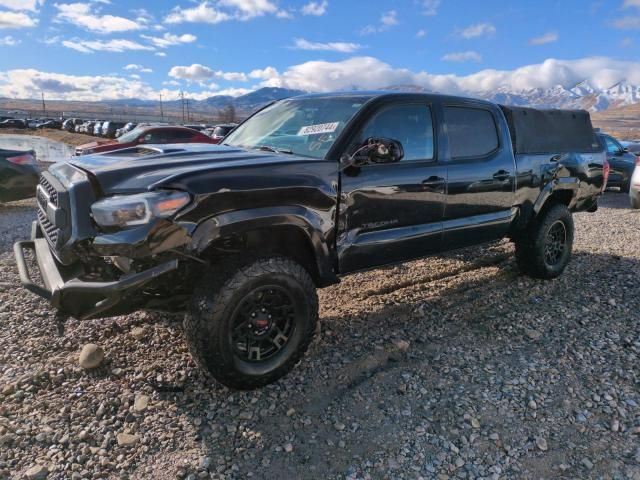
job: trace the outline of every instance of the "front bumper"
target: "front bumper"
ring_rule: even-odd
[[[178,260],[172,260],[143,271],[125,275],[116,281],[102,282],[98,281],[94,282],[83,281],[76,277],[68,278],[54,257],[47,242],[44,238],[36,238],[38,229],[34,227],[31,240],[14,243],[14,252],[19,272],[21,282],[26,289],[47,300],[64,315],[72,316],[79,319],[96,318],[103,316],[140,289],[152,281],[163,275],[178,269]],[[33,250],[44,286],[36,284],[32,279],[25,255],[25,250]]]

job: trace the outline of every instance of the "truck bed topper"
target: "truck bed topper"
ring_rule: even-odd
[[[509,126],[514,152],[518,154],[567,153],[575,152],[586,153],[596,152],[601,149],[595,136],[589,113],[584,110],[543,110],[531,108],[505,106],[501,106]]]

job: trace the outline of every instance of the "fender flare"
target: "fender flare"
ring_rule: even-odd
[[[572,195],[572,199],[568,206],[571,209],[575,204],[580,183],[579,179],[575,177],[557,177],[547,183],[541,191],[536,200],[533,207],[533,211],[535,215],[538,215],[550,197],[555,193],[561,191],[569,191]]]
[[[302,206],[283,206],[258,208],[227,212],[211,217],[199,224],[193,232],[189,249],[196,254],[200,254],[219,239],[232,235],[237,235],[260,229],[284,226],[297,228],[303,233],[312,247],[318,271],[321,286],[330,285],[339,281],[334,269],[335,257],[327,243],[326,237],[333,227],[333,223],[325,212],[318,212]]]

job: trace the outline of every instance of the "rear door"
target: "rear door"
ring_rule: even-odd
[[[448,181],[443,223],[443,249],[457,248],[502,238],[508,232],[515,210],[512,211],[515,183],[515,164],[508,134],[502,117],[497,109],[480,102],[465,101],[458,104],[448,104],[443,107],[444,121],[446,127],[448,143],[447,159],[448,173]]]
[[[399,163],[367,164],[357,167],[350,167],[341,174],[341,193],[339,219],[338,250],[340,269],[341,273],[412,259],[436,252],[441,248],[442,218],[445,197],[446,167],[438,160],[436,140],[436,125],[433,106],[426,101],[393,102],[379,107],[373,112],[364,126],[356,135],[349,153],[353,153],[368,138],[382,137],[396,140],[402,143],[405,155]]]

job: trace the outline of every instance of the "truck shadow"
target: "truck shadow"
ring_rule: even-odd
[[[635,276],[640,269],[639,259],[578,253],[562,278],[546,282],[520,276],[511,258],[502,258],[511,248],[504,245],[494,252],[496,260],[473,268],[459,268],[456,254],[363,274],[322,292],[322,330],[305,358],[287,378],[256,392],[233,392],[201,377],[185,391],[177,406],[180,414],[190,419],[205,456],[211,458],[234,457],[238,476],[260,467],[260,478],[314,478],[348,474],[353,468],[381,451],[401,451],[406,442],[419,441],[427,460],[433,459],[448,441],[460,444],[460,437],[474,431],[462,418],[470,412],[479,418],[483,426],[499,433],[506,445],[525,445],[539,426],[514,403],[501,404],[499,399],[511,390],[507,379],[525,377],[537,368],[549,369],[558,378],[546,394],[551,413],[572,415],[565,403],[569,384],[579,393],[599,377],[593,365],[578,365],[573,353],[579,343],[603,337],[613,328],[620,337],[637,330],[637,320],[622,318],[614,325],[601,320],[623,305],[640,307],[640,285],[630,280],[625,291],[615,291],[605,286],[591,289],[614,276]],[[358,296],[349,294],[354,284],[383,278],[392,279],[399,270],[415,276],[416,281]],[[587,446],[593,439],[588,432],[576,440],[573,429],[558,425],[556,442],[562,450],[563,440]],[[481,438],[475,448],[497,454],[501,451],[497,443]],[[433,275],[427,270],[434,265],[444,266],[453,261],[452,275]],[[505,416],[519,418],[520,427],[514,431],[503,425]],[[478,401],[474,406],[455,400],[464,392]],[[559,473],[540,465],[536,476],[553,476]],[[463,254],[472,259],[478,250],[470,249]],[[281,451],[286,443],[292,444],[293,452]],[[488,404],[486,394],[499,395]],[[210,392],[199,399],[195,392]],[[217,409],[212,404],[235,407]]]

